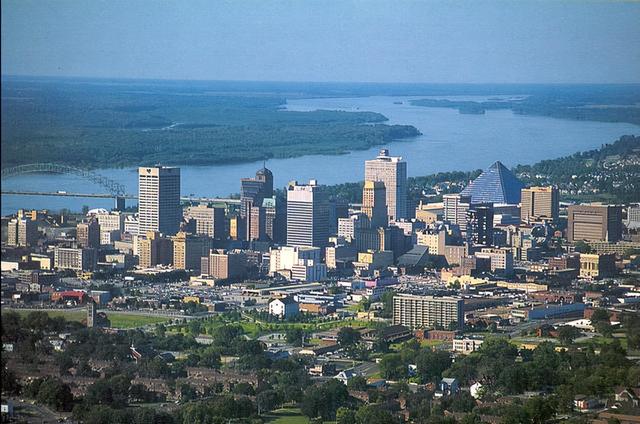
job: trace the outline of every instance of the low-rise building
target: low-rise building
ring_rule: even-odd
[[[615,258],[615,254],[580,254],[580,278],[594,279],[605,278],[614,276],[616,273]]]
[[[276,316],[280,318],[285,319],[298,315],[299,311],[299,306],[297,302],[291,297],[286,297],[282,298],[277,298],[270,301],[268,305],[268,310],[270,315]]]

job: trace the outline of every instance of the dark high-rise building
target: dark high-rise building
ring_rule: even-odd
[[[225,212],[224,208],[213,207],[203,204],[196,206],[189,206],[184,211],[184,218],[186,221],[195,220],[195,233],[201,235],[205,235],[209,237],[224,240],[227,236],[225,228]]]
[[[241,181],[241,200],[240,219],[238,222],[244,226],[244,239],[249,240],[260,240],[264,239],[265,230],[264,229],[264,217],[266,212],[258,210],[252,212],[252,208],[262,209],[264,199],[269,198],[273,196],[273,175],[271,171],[265,167],[257,171],[255,178],[243,178]],[[258,221],[254,222],[254,216]]]
[[[263,207],[265,211],[265,232],[268,240],[278,244],[286,244],[286,202],[284,198],[276,196],[268,198],[264,199],[263,203]]]
[[[467,238],[471,244],[488,246],[492,244],[493,240],[493,220],[494,214],[493,205],[489,203],[482,204],[473,204],[467,212],[467,224],[466,226]]]
[[[316,180],[311,180],[309,184],[305,185],[300,185],[294,181],[290,183],[287,189],[287,245],[292,246],[304,246],[324,248],[328,245],[328,240],[330,233],[329,200],[324,188],[318,185]]]
[[[261,206],[264,199],[273,196],[273,175],[271,171],[265,167],[257,171],[255,178],[245,178],[241,179],[241,215],[244,219],[250,212],[250,208],[253,206]]]
[[[615,205],[605,205],[594,204],[590,205],[573,205],[568,207],[568,219],[567,238],[569,242],[582,241],[603,241],[613,243],[619,241],[622,237],[622,207]]]

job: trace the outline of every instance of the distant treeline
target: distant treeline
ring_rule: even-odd
[[[626,90],[621,90],[616,85],[608,88],[603,87],[579,90],[560,89],[548,92],[544,91],[540,92],[534,90],[530,95],[509,99],[491,98],[486,101],[459,101],[443,99],[419,99],[410,101],[412,105],[430,107],[457,108],[460,113],[477,114],[483,114],[487,110],[510,109],[517,114],[547,116],[556,118],[589,121],[612,122],[624,122],[640,125],[640,89],[633,85]]]
[[[314,154],[341,154],[353,150],[366,149],[394,140],[417,136],[420,132],[412,126],[381,124],[388,119],[379,113],[331,111],[293,112],[280,110],[286,98],[273,94],[236,94],[214,93],[188,86],[161,85],[93,84],[63,81],[9,81],[2,83],[2,123],[1,162],[3,167],[35,162],[54,162],[92,168],[156,164],[195,165],[257,161],[270,158],[283,158]]]

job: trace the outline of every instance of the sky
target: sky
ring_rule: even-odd
[[[208,1],[182,0],[1,0],[1,71],[3,75],[77,76],[86,77],[221,80],[403,82],[446,83],[640,83],[640,2],[587,0],[445,0],[441,1],[365,0],[212,0]]]

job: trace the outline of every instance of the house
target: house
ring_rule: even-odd
[[[291,297],[285,297],[283,298],[277,298],[270,301],[268,305],[268,310],[270,315],[277,316],[283,319],[286,319],[298,315],[299,311],[298,303]]]
[[[305,348],[301,349],[298,353],[300,355],[319,356],[334,352],[340,349],[339,345],[335,343],[329,344],[323,346],[319,346],[311,348]]]
[[[582,412],[591,410],[596,408],[602,404],[599,399],[594,398],[583,395],[576,395],[574,399],[574,405],[578,410]]]
[[[360,330],[361,336],[364,341],[372,343],[376,341],[379,337],[387,343],[392,343],[407,340],[413,336],[411,329],[402,325],[392,325],[379,329],[366,329]]]
[[[338,373],[334,378],[338,379],[340,381],[344,384],[347,385],[348,381],[352,378],[357,376],[358,374],[352,369],[348,369]]]
[[[436,397],[448,396],[457,394],[460,389],[458,380],[454,378],[443,378],[441,381],[435,394]]]
[[[640,387],[633,388],[621,387],[617,387],[615,390],[615,401],[618,402],[631,403],[634,407],[638,407],[640,403]]]
[[[478,350],[482,344],[484,340],[478,338],[463,337],[459,338],[455,338],[452,342],[452,348],[453,352],[464,354],[469,354],[474,352]]]
[[[309,369],[308,373],[312,376],[332,376],[336,374],[336,368],[335,364],[324,363],[322,364],[318,364],[313,367]]]
[[[470,386],[470,392],[471,396],[475,399],[478,399],[482,397],[483,391],[483,385],[479,382],[477,382]]]

